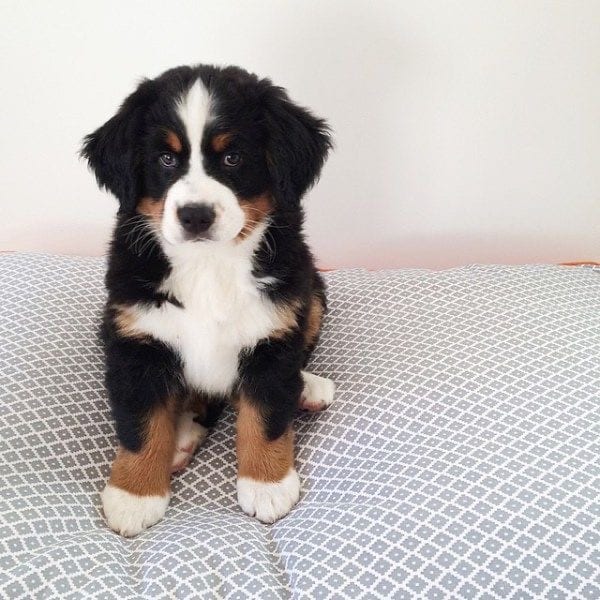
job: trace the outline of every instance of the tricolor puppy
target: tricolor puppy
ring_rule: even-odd
[[[317,411],[332,403],[334,383],[302,371],[317,340],[325,307],[324,286],[303,237],[302,197],[318,176],[331,144],[326,123],[291,102],[283,89],[240,69],[200,66],[171,69],[154,80],[145,80],[125,101],[116,115],[85,139],[83,151],[100,184],[118,197],[120,207],[112,241],[106,280],[108,296],[103,328],[106,353],[106,381],[120,445],[102,501],[109,527],[126,536],[133,536],[162,519],[170,499],[170,476],[187,465],[225,401],[231,401],[237,410],[238,501],[242,510],[264,522],[272,522],[288,513],[299,497],[300,483],[294,464],[292,419],[298,407]]]

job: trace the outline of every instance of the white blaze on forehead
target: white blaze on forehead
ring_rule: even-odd
[[[192,157],[200,159],[200,145],[206,124],[211,120],[211,99],[208,91],[199,78],[182,97],[177,106],[177,113],[183,122],[191,149]]]
[[[190,153],[187,172],[167,191],[162,226],[163,239],[172,244],[195,243],[186,241],[177,216],[177,209],[189,203],[207,204],[213,207],[217,215],[215,222],[210,231],[211,239],[215,241],[231,241],[239,234],[244,224],[244,214],[238,203],[236,196],[228,187],[207,174],[204,168],[201,145],[205,130],[214,118],[210,93],[199,78],[181,97],[176,106],[176,111],[183,125],[190,148]]]

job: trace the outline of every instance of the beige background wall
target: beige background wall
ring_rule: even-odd
[[[335,131],[337,147],[318,186],[307,199],[309,236],[323,265],[404,266],[440,267],[468,262],[531,262],[600,257],[600,2],[575,0],[345,1],[233,1],[24,2],[0,1],[0,147],[0,250],[38,250],[99,255],[104,249],[117,203],[99,191],[77,154],[80,138],[108,118],[141,76],[152,76],[173,65],[198,62],[238,63],[287,87],[293,97],[329,119]]]

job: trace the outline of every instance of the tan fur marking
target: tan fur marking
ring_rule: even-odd
[[[171,130],[167,130],[166,135],[166,142],[170,149],[177,153],[181,152],[182,148],[182,143],[178,136]]]
[[[273,201],[270,193],[265,193],[253,198],[239,198],[238,200],[240,207],[243,211],[245,216],[245,224],[241,231],[236,238],[243,239],[249,235],[255,228],[258,225],[266,219],[273,209]]]
[[[157,224],[161,223],[164,211],[165,199],[158,199],[150,197],[143,197],[138,201],[137,208],[138,213],[148,217]]]
[[[313,295],[308,311],[305,332],[304,330],[305,345],[309,347],[315,344],[321,328],[322,320],[324,311],[322,302],[318,296]]]
[[[136,326],[135,314],[131,306],[123,305],[115,305],[111,306],[114,313],[113,321],[119,334],[120,334],[124,337],[142,340],[146,338],[146,334],[139,331]]]
[[[233,136],[231,133],[221,133],[213,137],[211,141],[211,145],[214,151],[219,153],[224,151],[227,147],[229,143]]]
[[[294,466],[294,459],[293,432],[290,427],[280,438],[273,441],[266,440],[264,420],[258,409],[252,403],[249,398],[242,394],[239,400],[237,422],[237,438],[236,443],[238,463],[238,477],[248,477],[257,481],[270,482],[280,481]]]
[[[169,400],[165,405],[157,408],[149,418],[146,427],[142,448],[139,452],[134,453],[120,447],[112,467],[109,483],[132,494],[141,496],[158,495],[163,496],[168,493],[170,486],[170,476],[171,464],[175,449],[174,401]]]
[[[277,314],[281,325],[269,335],[269,338],[276,340],[283,339],[287,334],[298,326],[297,319],[298,312],[301,304],[297,301],[293,301],[288,304],[279,304],[276,308]]]

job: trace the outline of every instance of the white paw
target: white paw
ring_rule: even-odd
[[[186,468],[191,461],[194,454],[207,437],[208,431],[205,427],[194,421],[194,412],[185,412],[180,415],[178,420],[176,432],[176,447],[172,463],[171,472],[177,472]]]
[[[304,382],[304,388],[301,395],[299,407],[303,410],[314,412],[323,410],[329,406],[334,400],[335,385],[332,380],[303,371],[301,372]]]
[[[291,469],[285,477],[279,482],[263,482],[245,477],[237,478],[237,490],[238,502],[243,511],[249,515],[255,517],[262,522],[271,523],[286,515],[298,501],[300,492],[300,482],[296,469]]]
[[[105,517],[111,529],[125,537],[133,537],[157,522],[164,516],[170,499],[170,494],[163,496],[138,496],[111,485],[108,483],[101,495]]]

